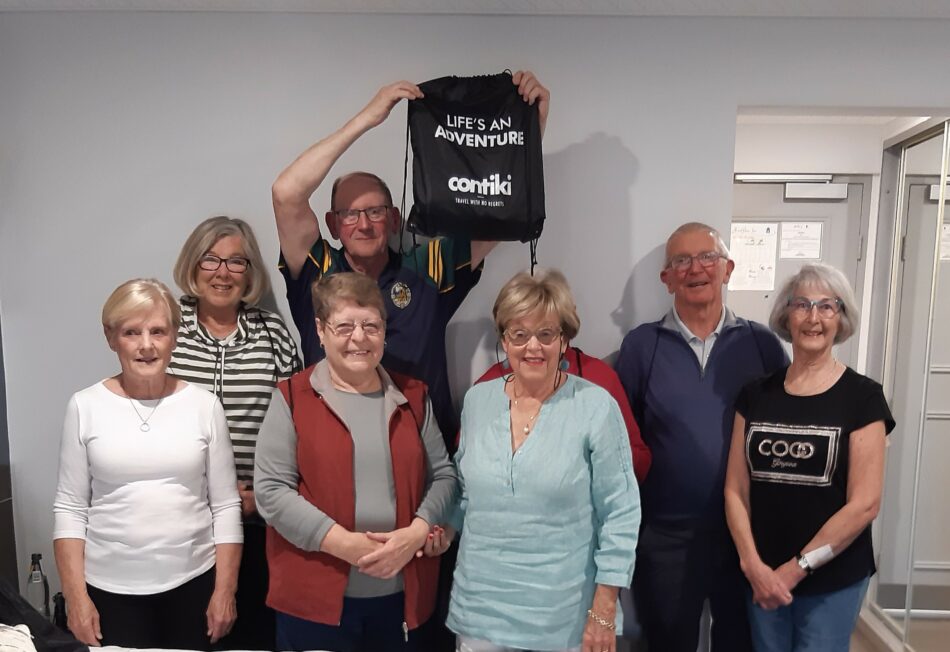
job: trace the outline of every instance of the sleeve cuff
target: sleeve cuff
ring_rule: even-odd
[[[311,544],[310,551],[317,551],[321,550],[322,543],[329,531],[336,523],[335,521],[328,517],[317,527],[311,539]]]
[[[85,530],[58,530],[53,533],[53,540],[62,539],[75,539],[86,540],[86,535]]]
[[[438,520],[430,509],[420,508],[415,514],[415,516],[423,520],[431,527],[440,524]]]
[[[632,581],[632,572],[626,573],[602,571],[597,571],[595,578],[595,583],[600,585],[624,588],[629,588]]]

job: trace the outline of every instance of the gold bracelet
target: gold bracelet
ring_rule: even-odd
[[[609,621],[598,614],[594,612],[589,608],[587,611],[589,618],[599,625],[611,631],[615,631],[616,627],[615,623]]]

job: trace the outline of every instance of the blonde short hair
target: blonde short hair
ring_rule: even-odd
[[[497,334],[501,339],[508,325],[513,321],[535,313],[547,314],[552,313],[557,316],[561,330],[566,339],[573,339],[579,331],[580,321],[572,294],[568,282],[562,273],[555,269],[539,270],[533,275],[526,272],[519,272],[502,287],[493,307],[493,315]]]
[[[377,310],[384,321],[388,318],[383,298],[376,281],[364,274],[356,272],[343,272],[324,276],[310,287],[315,317],[325,324],[329,317],[342,301],[351,301],[362,307],[373,308]]]
[[[174,278],[176,283],[186,295],[197,296],[196,278],[199,260],[223,237],[236,236],[241,238],[245,256],[249,261],[249,269],[243,273],[248,275],[248,281],[245,293],[241,300],[248,305],[255,305],[270,288],[269,279],[257,241],[252,229],[244,220],[222,216],[216,216],[203,221],[192,232],[184,243],[174,267]]]
[[[789,318],[788,303],[801,288],[815,288],[828,291],[831,296],[840,300],[840,321],[833,343],[841,343],[850,338],[859,326],[860,311],[850,283],[841,271],[829,265],[817,263],[804,265],[797,274],[787,279],[775,297],[769,320],[769,327],[783,340],[791,342],[791,335],[788,325]]]
[[[178,330],[181,322],[180,306],[166,285],[155,279],[139,279],[128,280],[118,286],[110,295],[103,306],[101,318],[103,327],[107,332],[113,330],[126,320],[156,307],[163,309],[175,334]]]

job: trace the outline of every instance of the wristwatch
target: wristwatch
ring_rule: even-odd
[[[806,557],[802,554],[798,554],[796,557],[799,567],[808,574],[812,574],[813,570],[810,565]]]

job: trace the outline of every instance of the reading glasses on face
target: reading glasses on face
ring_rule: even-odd
[[[823,319],[832,319],[843,308],[843,304],[839,298],[831,299],[827,298],[816,300],[811,300],[804,297],[790,297],[787,304],[790,310],[801,315],[810,314],[813,308],[817,308],[819,317]]]
[[[349,337],[353,335],[358,327],[362,329],[364,335],[372,337],[380,334],[383,330],[383,325],[379,322],[365,320],[359,323],[349,322],[340,322],[335,325],[327,323],[327,327],[338,337]]]
[[[714,265],[721,258],[726,258],[721,254],[714,251],[707,251],[694,256],[688,255],[677,255],[670,258],[668,266],[677,271],[686,271],[691,267],[694,259],[698,261],[702,267],[708,268]]]
[[[536,338],[541,345],[549,345],[559,338],[562,332],[558,329],[548,328],[543,328],[536,331],[530,331],[525,329],[505,330],[505,337],[509,344],[516,346],[524,346],[528,344],[532,337]]]
[[[368,219],[372,222],[379,222],[385,220],[389,214],[390,206],[375,206],[363,209],[342,209],[335,212],[342,225],[351,226],[357,224],[361,213],[365,213]]]
[[[242,273],[246,271],[250,265],[250,261],[246,258],[240,257],[233,257],[226,259],[210,254],[206,254],[198,260],[198,266],[202,269],[208,271],[217,271],[223,262],[230,273]]]

